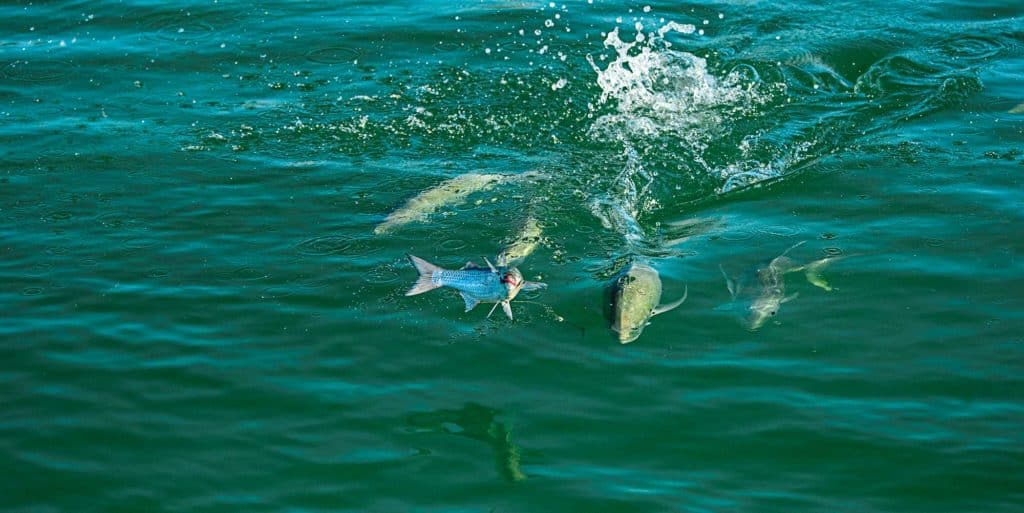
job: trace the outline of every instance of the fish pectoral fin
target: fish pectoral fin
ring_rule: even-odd
[[[720,263],[719,267],[722,274],[726,282],[727,288],[732,298],[735,299],[738,292],[736,280],[730,277],[726,272],[723,266]]]
[[[547,288],[547,283],[525,281],[520,291],[527,291],[538,290]]]
[[[474,297],[471,296],[465,293],[461,293],[463,299],[465,303],[465,311],[468,312],[470,311],[478,305],[480,301]]]
[[[509,320],[513,320],[513,316],[510,304],[510,302],[506,300],[501,302],[502,307]]]
[[[674,309],[679,306],[687,299],[688,293],[688,286],[684,288],[684,295],[678,300],[668,304],[658,306],[653,310],[652,315],[657,315]]]
[[[495,304],[491,309],[488,314],[486,318],[488,318],[488,320],[497,307],[499,303],[495,303]]]
[[[795,299],[799,297],[799,293],[795,293],[790,295],[783,298],[780,302],[780,304],[782,303],[786,303]]]

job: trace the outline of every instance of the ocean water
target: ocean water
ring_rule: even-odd
[[[1009,1],[547,2],[528,1],[314,2],[57,1],[0,5],[0,462],[0,510],[12,512],[102,511],[475,512],[1018,512],[1024,505],[1024,188],[1024,4]],[[514,322],[482,306],[467,312],[449,289],[405,298],[416,276],[407,252],[449,268],[494,256],[532,221],[536,248],[519,266],[526,277],[549,285],[513,300]],[[603,315],[604,289],[620,269],[637,260],[659,271],[666,303],[689,292],[680,308],[655,316],[635,343],[620,345]],[[830,291],[790,272],[776,313],[755,329],[743,320],[749,304],[732,298],[722,274],[740,276],[787,251],[794,264],[832,258],[821,271]],[[383,230],[385,219],[422,193],[421,210]]]

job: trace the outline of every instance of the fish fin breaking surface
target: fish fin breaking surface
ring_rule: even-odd
[[[506,315],[509,319],[509,320],[513,320],[513,316],[510,304],[510,302],[506,300],[500,303]]]

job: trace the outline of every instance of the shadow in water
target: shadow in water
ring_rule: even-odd
[[[447,409],[411,414],[407,417],[408,424],[419,432],[442,432],[465,437],[487,443],[494,452],[497,470],[504,479],[514,482],[527,479],[520,466],[520,449],[512,440],[511,426],[507,423],[497,419],[501,412],[475,403],[467,403],[461,409]]]

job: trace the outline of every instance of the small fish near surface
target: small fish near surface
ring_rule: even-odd
[[[759,329],[769,319],[777,315],[781,305],[796,298],[799,294],[786,295],[784,277],[787,273],[803,271],[808,282],[827,291],[834,290],[820,274],[823,268],[841,257],[830,257],[816,260],[806,264],[796,264],[787,254],[807,241],[801,241],[788,249],[780,255],[751,269],[743,279],[731,278],[722,266],[720,267],[734,304],[745,304],[743,319],[744,324],[752,331]],[[750,282],[756,282],[757,286],[746,286]]]
[[[517,268],[504,266],[495,267],[487,260],[487,267],[481,267],[469,261],[461,270],[450,270],[442,268],[413,255],[407,256],[419,273],[419,278],[412,288],[407,292],[406,296],[416,295],[438,288],[447,286],[459,291],[465,303],[466,313],[482,302],[495,303],[488,315],[488,319],[499,304],[509,319],[513,319],[510,303],[520,291],[527,291],[547,288],[545,283],[525,281],[521,273]]]
[[[498,254],[497,261],[499,265],[509,265],[520,263],[533,253],[542,240],[542,227],[534,217],[530,216],[524,222],[517,236]]]
[[[374,233],[378,235],[384,234],[404,225],[411,223],[424,221],[432,214],[442,207],[460,203],[473,193],[484,190],[489,190],[496,186],[529,178],[535,178],[542,175],[534,170],[518,174],[492,174],[468,173],[446,180],[435,186],[425,190],[408,200],[405,204],[388,215],[385,220],[374,228]]]
[[[668,304],[661,305],[662,283],[658,272],[650,266],[644,263],[633,261],[613,279],[607,290],[608,296],[606,303],[606,309],[611,326],[621,344],[631,343],[638,338],[653,316],[672,310],[684,302],[687,297],[687,292],[685,288],[682,298]]]

